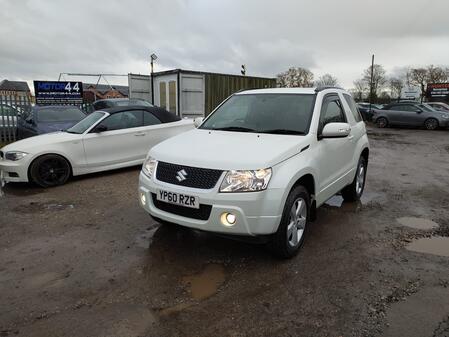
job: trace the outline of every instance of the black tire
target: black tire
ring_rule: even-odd
[[[29,175],[31,180],[36,184],[42,187],[51,187],[61,185],[65,183],[71,175],[71,168],[69,163],[66,159],[61,156],[53,154],[49,154],[47,155],[43,155],[34,160],[31,165],[29,171]]]
[[[377,127],[381,128],[385,128],[388,127],[388,120],[384,117],[380,117],[376,119],[376,123]]]
[[[284,206],[283,212],[277,232],[274,234],[270,244],[271,251],[278,257],[283,258],[291,258],[297,254],[304,242],[305,237],[308,230],[308,226],[310,215],[310,196],[306,188],[300,185],[295,187],[294,187],[288,196]],[[292,246],[288,233],[289,226],[291,223],[291,211],[296,201],[303,200],[305,203],[306,214],[304,222],[303,229],[300,240],[296,245]],[[300,230],[298,230],[295,226],[296,234],[297,236]]]
[[[428,118],[424,123],[425,128],[428,130],[434,130],[438,128],[439,124],[437,119],[433,118]]]
[[[344,188],[341,192],[342,196],[345,201],[349,201],[351,202],[356,201],[360,199],[363,193],[365,185],[367,168],[367,162],[365,158],[361,156],[358,163],[355,176],[353,182],[349,185]],[[360,175],[359,177],[361,167],[363,167],[363,173],[362,171],[363,179],[360,183]],[[359,187],[361,183],[361,188]]]

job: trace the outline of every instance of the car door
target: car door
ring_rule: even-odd
[[[403,109],[401,121],[401,125],[410,126],[414,126],[423,125],[426,117],[424,111],[414,104],[403,104]]]
[[[383,110],[388,119],[389,123],[392,124],[397,125],[401,125],[404,119],[404,111],[403,105],[401,105],[397,104],[397,105],[394,104],[387,107],[387,108]]]
[[[341,190],[347,184],[350,174],[353,169],[353,154],[355,150],[354,133],[352,129],[349,136],[341,138],[326,138],[320,139],[320,135],[325,125],[332,122],[340,122],[347,123],[348,119],[344,110],[338,94],[331,94],[324,97],[320,115],[320,119],[317,134],[319,139],[318,143],[319,153],[319,165],[320,199],[326,200]]]
[[[143,114],[141,110],[130,110],[111,114],[99,124],[107,128],[107,130],[102,132],[96,132],[95,129],[91,131],[83,137],[83,141],[87,165],[91,168],[121,167],[131,165],[136,165],[143,161],[142,154],[143,144],[146,143],[145,139],[147,132],[143,124]]]

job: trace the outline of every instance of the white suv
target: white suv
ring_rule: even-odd
[[[195,229],[231,235],[267,239],[276,254],[283,257],[291,257],[298,251],[304,240],[304,235],[317,207],[341,190],[344,200],[353,201],[359,199],[363,192],[368,162],[369,148],[365,125],[350,94],[339,88],[324,87],[320,88],[289,88],[250,90],[233,94],[219,106],[195,129],[166,140],[151,149],[141,171],[139,185],[139,195],[141,204],[157,221],[177,224]]]

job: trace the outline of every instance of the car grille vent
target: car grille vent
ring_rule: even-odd
[[[160,181],[176,185],[201,189],[211,189],[216,185],[223,171],[219,170],[193,167],[162,162],[157,163],[156,178]]]

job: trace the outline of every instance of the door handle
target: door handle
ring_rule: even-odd
[[[145,133],[135,133],[134,136],[144,136],[147,134]]]

